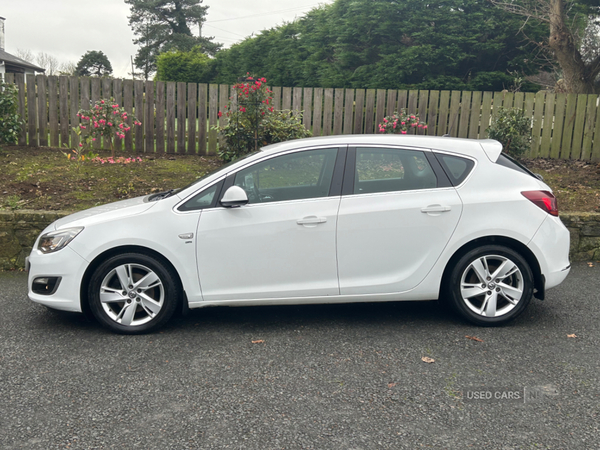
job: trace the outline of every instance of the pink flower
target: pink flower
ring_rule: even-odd
[[[112,123],[110,122],[109,122],[106,124],[110,127],[112,127]]]
[[[82,129],[86,129],[86,126],[81,125],[80,128]]]
[[[405,130],[401,131],[402,134],[407,134],[407,131],[403,131]]]
[[[106,102],[103,100],[101,100],[101,104],[104,104]]]
[[[83,144],[81,143],[79,143],[79,147],[83,147]]]
[[[423,129],[427,129],[427,125],[425,125],[424,124]]]

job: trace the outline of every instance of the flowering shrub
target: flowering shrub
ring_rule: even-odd
[[[391,134],[389,133],[402,134],[407,134],[410,130],[414,130],[414,131],[427,129],[427,125],[423,122],[421,122],[418,114],[408,114],[406,109],[402,108],[400,112],[396,112],[390,116],[386,116],[383,120],[383,122],[378,125],[378,131],[381,133]]]
[[[227,118],[227,124],[223,127],[215,127],[220,133],[225,143],[219,150],[219,156],[226,162],[236,159],[257,149],[262,146],[291,139],[306,137],[313,135],[302,124],[302,114],[288,111],[276,111],[272,105],[272,91],[266,87],[266,79],[249,76],[233,86],[235,93],[226,107],[224,113]],[[218,116],[222,118],[223,112],[219,111]]]
[[[95,141],[99,138],[103,137],[109,143],[113,159],[114,153],[113,137],[120,139],[125,138],[125,133],[131,131],[130,119],[136,127],[142,124],[134,117],[130,118],[124,108],[119,106],[116,102],[114,98],[97,100],[91,110],[80,110],[77,115],[81,120],[79,127],[83,135],[91,137],[91,141]],[[81,142],[78,146],[83,147],[85,143]]]
[[[142,157],[127,157],[129,158],[122,157],[112,158],[114,157],[103,158],[96,156],[90,161],[102,164],[108,163],[109,164],[121,164],[126,165],[132,163],[139,163],[143,162]]]

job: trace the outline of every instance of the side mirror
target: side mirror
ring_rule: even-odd
[[[245,191],[241,187],[237,186],[230,186],[226,191],[221,199],[220,204],[225,207],[232,208],[242,206],[248,203],[248,197]]]

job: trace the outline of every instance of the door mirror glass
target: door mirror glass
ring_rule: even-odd
[[[222,198],[220,202],[222,206],[231,208],[238,207],[244,205],[248,203],[248,197],[246,193],[243,189],[238,186],[232,186],[227,189]]]

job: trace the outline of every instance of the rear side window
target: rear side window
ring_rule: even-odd
[[[474,166],[474,162],[469,159],[451,155],[435,153],[436,157],[442,166],[454,186],[461,184],[466,178]]]
[[[437,178],[424,153],[419,151],[395,149],[367,148],[356,148],[356,162],[353,194],[388,192],[437,188]]]

